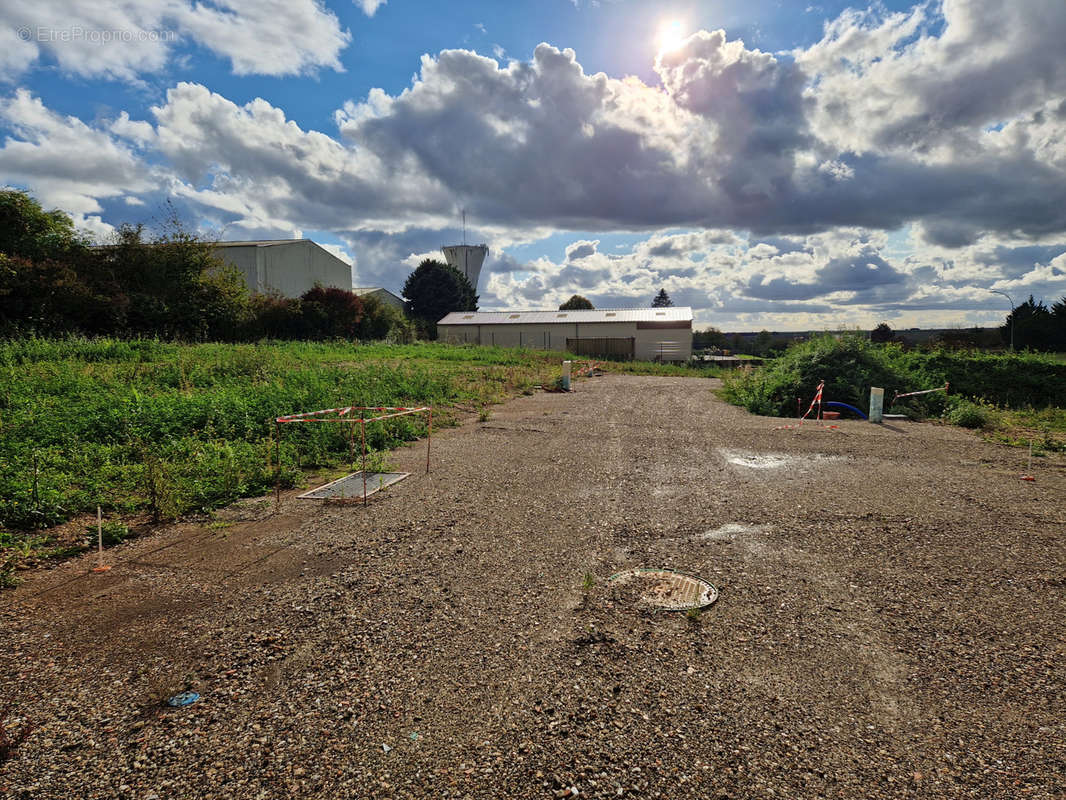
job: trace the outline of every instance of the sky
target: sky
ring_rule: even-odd
[[[386,287],[397,294],[416,263],[461,240],[460,210],[467,210],[467,241],[491,248],[478,286],[482,310],[553,308],[577,292],[601,307],[647,307],[660,288],[694,311],[696,328],[788,330],[993,325],[1031,294],[1049,303],[1066,296],[1066,4],[1059,0],[954,0],[860,4],[758,0],[564,0],[456,2],[365,0],[6,0],[0,12],[0,183],[29,190],[45,207],[64,209],[91,237],[105,242],[122,223],[160,224],[171,206],[194,230],[225,240],[308,237],[352,263],[354,285]]]

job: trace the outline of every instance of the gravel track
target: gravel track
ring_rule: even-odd
[[[661,797],[692,798],[1054,798],[1066,783],[1065,613],[1066,463],[1038,458],[1035,483],[1021,482],[1025,453],[980,442],[971,432],[931,424],[842,422],[837,429],[774,430],[783,421],[751,416],[716,399],[706,380],[611,376],[579,382],[574,393],[525,396],[433,439],[433,474],[423,475],[424,443],[400,450],[393,460],[413,476],[361,506],[324,506],[286,496],[277,515],[271,499],[247,501],[227,509],[232,528],[177,525],[111,550],[112,571],[90,575],[88,558],[33,574],[21,588],[0,594],[0,680],[36,732],[0,770],[0,796],[35,798]],[[720,589],[720,600],[697,617],[648,611],[605,582],[617,570],[641,565],[664,566],[706,577]],[[159,700],[188,686],[203,698],[185,709],[164,709]]]

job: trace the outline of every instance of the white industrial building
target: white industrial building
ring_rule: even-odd
[[[381,287],[353,287],[352,292],[361,297],[372,297],[376,299],[384,305],[390,306],[402,312],[404,311],[404,300],[395,294]]]
[[[232,242],[219,242],[215,244],[215,255],[237,268],[241,272],[250,291],[264,294],[277,293],[287,297],[298,297],[317,285],[352,290],[352,273],[351,266],[310,239],[291,239]]]
[[[452,312],[437,323],[438,336],[441,341],[510,347],[523,347],[554,350],[589,356],[658,361],[688,361],[692,348],[692,310],[688,307],[551,311]]]

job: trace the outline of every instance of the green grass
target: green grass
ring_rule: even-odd
[[[184,345],[150,340],[81,339],[29,339],[0,341],[0,533],[0,553],[32,538],[37,556],[55,544],[36,534],[19,533],[49,528],[80,514],[94,513],[98,504],[111,517],[138,515],[164,519],[214,509],[241,497],[267,494],[279,474],[284,487],[300,484],[306,472],[336,469],[349,460],[347,425],[286,425],[280,444],[280,468],[275,463],[275,416],[344,405],[433,405],[435,426],[454,424],[459,412],[487,414],[491,405],[550,384],[561,374],[561,353],[426,343],[404,345],[285,342],[281,343]],[[424,418],[412,415],[366,426],[371,457],[380,460],[385,451],[426,434]],[[702,371],[659,365],[609,364],[607,370],[653,374],[708,374]]]

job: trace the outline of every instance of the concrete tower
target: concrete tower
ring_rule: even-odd
[[[488,252],[488,248],[486,244],[474,245],[463,245],[445,246],[441,248],[448,264],[452,266],[465,275],[476,293],[478,292],[478,283],[482,266]]]
[[[474,245],[467,245],[466,240],[466,213],[465,208],[461,211],[463,243],[461,245],[443,246],[441,250],[449,264],[465,275],[474,290],[475,294],[478,293],[478,283],[482,266],[488,252],[488,248],[486,244]]]

